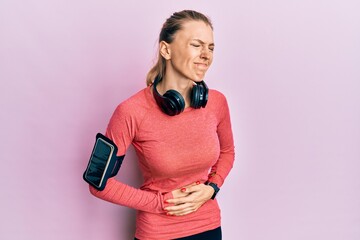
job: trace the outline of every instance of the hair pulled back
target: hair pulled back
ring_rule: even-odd
[[[172,42],[177,31],[182,29],[183,22],[192,21],[202,21],[208,25],[213,29],[212,23],[211,23],[210,19],[203,14],[193,10],[184,10],[182,11],[173,13],[165,22],[163,25],[159,35],[159,42],[164,41],[168,43]],[[164,76],[166,67],[166,61],[159,52],[157,61],[155,65],[151,68],[147,75],[146,79],[146,83],[149,87],[155,79],[158,75],[161,79]]]

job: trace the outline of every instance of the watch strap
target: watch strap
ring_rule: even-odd
[[[221,189],[217,186],[218,185],[212,182],[206,181],[208,182],[205,182],[206,185],[211,186],[214,190],[214,192],[211,198],[213,200],[214,200],[216,196],[220,190]]]

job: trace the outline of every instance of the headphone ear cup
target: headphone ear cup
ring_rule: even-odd
[[[201,85],[194,85],[192,89],[192,95],[191,102],[191,106],[196,109],[203,107],[205,107],[206,103],[207,103],[207,99],[204,99],[208,96],[205,96],[206,92],[205,88]]]
[[[192,89],[191,98],[191,107],[195,108],[196,109],[197,109],[201,107],[200,102],[201,88],[200,90],[201,86],[199,85],[194,85]]]
[[[200,86],[202,87],[201,90],[202,90],[201,93],[202,93],[200,99],[200,103],[198,103],[202,106],[201,107],[205,108],[206,104],[207,106],[208,98],[209,91],[208,87],[204,81],[202,81]]]
[[[174,90],[168,90],[163,96],[166,100],[167,101],[163,104],[166,104],[166,110],[165,110],[168,115],[173,116],[179,114],[184,110],[185,106],[185,102],[181,94],[178,92]]]

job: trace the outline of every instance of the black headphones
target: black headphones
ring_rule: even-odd
[[[179,114],[183,111],[185,107],[185,103],[184,99],[180,93],[175,90],[171,89],[167,91],[164,95],[160,95],[156,88],[157,84],[161,81],[161,77],[157,76],[154,81],[153,86],[153,94],[155,99],[157,103],[164,113],[169,114],[167,115],[173,116]],[[208,99],[208,88],[204,81],[200,82],[193,86],[191,94],[191,107],[197,109],[206,106]]]

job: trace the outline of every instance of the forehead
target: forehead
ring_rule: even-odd
[[[202,21],[187,21],[182,24],[182,29],[179,30],[175,35],[175,36],[174,40],[189,41],[193,39],[198,39],[204,42],[209,44],[214,42],[213,37],[213,31],[211,27],[207,24]]]

